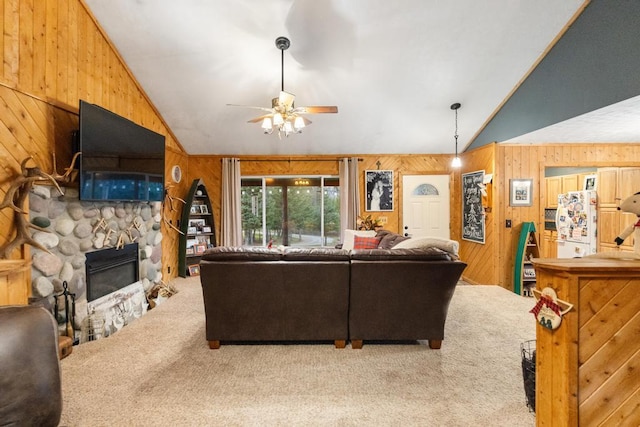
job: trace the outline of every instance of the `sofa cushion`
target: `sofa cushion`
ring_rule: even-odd
[[[381,239],[378,245],[378,248],[383,249],[389,249],[393,247],[399,243],[410,238],[387,230],[378,230],[376,236]]]
[[[359,261],[419,261],[442,260],[451,261],[451,256],[446,252],[437,248],[432,247],[430,248],[396,249],[377,249],[351,250],[351,259]]]
[[[378,248],[379,243],[380,239],[376,237],[362,237],[355,235],[354,240],[353,249],[374,249]]]
[[[428,248],[438,248],[451,254],[454,259],[459,259],[458,256],[459,243],[457,241],[435,237],[416,237],[401,242],[393,247],[394,250],[401,249]]]
[[[354,240],[354,236],[357,235],[363,237],[376,237],[376,230],[357,230],[345,229],[343,238],[342,249],[349,250],[353,249]]]
[[[348,261],[350,258],[349,251],[340,249],[328,248],[286,248],[283,255],[282,259],[288,261]]]
[[[201,259],[207,261],[276,261],[281,260],[283,255],[281,251],[277,249],[271,249],[263,247],[241,247],[219,246],[207,250],[203,255]]]

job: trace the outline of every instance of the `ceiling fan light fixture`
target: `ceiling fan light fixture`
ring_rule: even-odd
[[[263,129],[265,133],[269,133],[272,132],[273,128],[271,120],[269,117],[265,117],[263,120],[261,127]]]
[[[284,90],[284,51],[290,47],[290,42],[288,38],[281,36],[276,39],[276,46],[281,52],[281,90],[279,96],[271,99],[271,108],[260,107],[232,104],[226,105],[260,109],[269,113],[247,121],[253,123],[261,122],[261,128],[265,134],[270,134],[277,130],[279,137],[283,132],[287,137],[292,133],[301,133],[303,128],[311,124],[311,121],[300,115],[303,114],[338,113],[338,106],[312,106],[294,107],[295,95]]]

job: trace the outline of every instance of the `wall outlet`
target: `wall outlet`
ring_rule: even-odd
[[[511,228],[512,226],[512,221],[509,219],[507,219],[505,224],[506,228]]]

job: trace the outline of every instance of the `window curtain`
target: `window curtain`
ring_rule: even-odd
[[[340,159],[339,168],[340,190],[340,209],[341,231],[341,241],[344,241],[344,229],[355,229],[357,219],[360,214],[360,202],[358,180],[358,158],[344,158]]]
[[[221,227],[221,245],[226,246],[242,246],[241,194],[241,183],[240,160],[236,158],[222,158],[222,204]]]

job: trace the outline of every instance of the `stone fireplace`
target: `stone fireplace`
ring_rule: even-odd
[[[52,307],[55,296],[63,291],[63,282],[67,282],[69,291],[75,295],[76,309],[74,329],[80,331],[88,316],[88,302],[103,297],[109,293],[139,280],[145,293],[162,280],[162,261],[161,203],[97,202],[87,202],[78,200],[78,189],[68,187],[62,195],[54,186],[36,185],[29,196],[30,222],[48,231],[35,231],[32,238],[48,249],[48,253],[32,246],[32,298]]]

